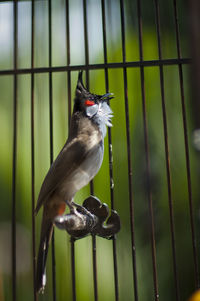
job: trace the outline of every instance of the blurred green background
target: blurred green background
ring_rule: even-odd
[[[175,294],[167,187],[159,67],[144,67],[149,142],[152,198],[154,211],[158,280],[160,301],[176,300]],[[180,300],[186,300],[195,288],[192,246],[185,155],[183,127],[178,65],[164,67],[164,82],[169,141],[169,150],[171,171],[178,273],[180,292]],[[17,113],[17,158],[16,181],[17,252],[17,300],[33,300],[31,217],[31,74],[18,75]],[[132,160],[136,258],[139,300],[145,301],[154,300],[153,279],[148,204],[146,189],[146,177],[140,73],[140,68],[127,68]],[[121,218],[122,228],[117,237],[117,259],[119,278],[119,299],[123,301],[134,300],[130,227],[128,184],[128,173],[123,69],[109,69],[109,90],[115,94],[115,99],[110,103],[114,113],[112,133],[113,151],[114,195],[115,207]],[[1,132],[0,155],[0,187],[1,191],[0,214],[0,284],[1,300],[12,300],[11,271],[11,229],[12,185],[13,115],[13,86],[14,80],[12,75],[0,75],[0,126]],[[35,81],[34,99],[35,165],[35,194],[37,198],[42,181],[50,165],[49,106],[49,73],[38,73],[34,75]],[[53,72],[53,153],[55,159],[68,136],[68,97],[67,72]],[[192,144],[192,135],[194,128],[191,103],[190,74],[190,66],[183,65],[183,69],[188,131],[195,224],[199,253],[199,167],[198,154]],[[75,245],[77,300],[93,300],[92,243],[91,236],[78,241]],[[55,229],[57,300],[72,300],[70,243],[68,234]],[[115,300],[114,285],[112,242],[97,237],[98,300]],[[66,47],[65,0],[52,1],[52,66],[62,66],[67,64]],[[89,51],[89,64],[104,63],[102,28],[101,0],[87,0]],[[69,2],[70,22],[70,53],[71,65],[85,65],[83,14],[83,4],[81,0],[71,1]],[[48,1],[35,0],[35,34],[34,67],[48,67]],[[0,3],[0,70],[13,69],[13,3],[4,1]],[[122,50],[120,12],[120,4],[118,0],[110,0],[106,2],[106,21],[108,56],[108,62],[122,62]],[[18,1],[18,68],[31,68],[31,1]],[[163,59],[177,58],[173,10],[173,0],[160,0],[161,32]],[[154,1],[144,0],[141,3],[142,11],[144,60],[158,60],[158,53],[155,20]],[[125,2],[126,41],[126,61],[139,61],[139,51],[136,1]],[[103,165],[94,182],[94,194],[110,206],[108,147],[107,136],[105,142],[105,155]],[[180,30],[180,39],[183,57],[189,57],[187,11],[186,1],[177,0]],[[90,75],[90,88],[92,92],[102,95],[105,91],[105,70],[91,70]],[[47,266],[47,284],[45,293],[38,300],[52,300],[51,254],[49,254]],[[75,200],[80,203],[90,194],[89,185],[77,193]],[[36,218],[36,243],[38,248],[41,217],[41,211]],[[73,71],[71,85],[72,96],[76,86],[78,71]]]

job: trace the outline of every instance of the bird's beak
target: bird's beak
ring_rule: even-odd
[[[114,98],[113,94],[114,95],[113,93],[107,93],[103,95],[102,95],[100,99],[100,100],[105,101],[107,101]]]

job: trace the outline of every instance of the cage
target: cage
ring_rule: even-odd
[[[199,71],[198,46],[198,8],[197,0],[190,1],[190,6],[186,1],[170,0],[166,1],[80,0],[73,1],[67,0],[19,0],[15,1],[0,1],[0,79],[1,95],[0,99],[1,147],[1,205],[0,235],[1,239],[0,254],[0,300],[7,300],[149,300],[186,300],[200,286],[199,269],[199,144],[199,129],[198,78]],[[77,193],[75,200],[80,203],[91,194],[97,196],[111,208],[118,211],[121,221],[121,230],[111,241],[94,236],[75,241],[64,232],[55,229],[47,264],[47,286],[43,295],[37,295],[35,288],[35,273],[36,257],[39,240],[41,213],[35,216],[34,211],[40,186],[48,169],[66,140],[73,106],[74,91],[79,70],[84,70],[86,86],[92,91],[98,93],[113,92],[116,98],[110,102],[114,113],[113,126],[107,133],[103,166],[91,184]],[[195,65],[191,68],[190,42],[194,51]],[[188,21],[188,10],[191,17],[191,28]],[[194,87],[191,82],[191,73],[193,76]]]

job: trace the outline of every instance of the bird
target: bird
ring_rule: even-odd
[[[38,198],[35,210],[36,215],[43,205],[43,211],[41,227],[40,241],[37,259],[36,280],[36,292],[43,292],[46,284],[46,264],[48,249],[52,234],[55,218],[64,214],[67,205],[71,213],[76,214],[76,210],[78,206],[73,200],[76,193],[78,191],[92,180],[99,170],[102,164],[104,153],[104,139],[106,135],[107,128],[112,126],[111,121],[113,114],[108,101],[113,98],[112,93],[107,93],[103,95],[92,94],[84,86],[82,78],[83,71],[79,71],[75,94],[73,111],[70,124],[68,137],[63,147],[47,173],[41,187]]]

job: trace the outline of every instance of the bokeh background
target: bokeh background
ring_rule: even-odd
[[[183,123],[178,65],[165,65],[163,69],[166,106],[172,194],[175,228],[177,270],[180,296],[180,300],[186,300],[195,289],[195,280],[189,207]],[[168,197],[159,66],[147,66],[144,70],[150,164],[152,202],[153,206],[159,294],[161,301],[176,300],[172,253]],[[33,300],[32,221],[31,123],[31,74],[23,72],[17,78],[17,120],[16,193],[16,246],[17,300]],[[132,179],[134,207],[134,221],[138,296],[138,300],[147,301],[155,299],[154,294],[148,199],[147,192],[144,136],[141,87],[140,67],[127,68],[132,169],[133,173]],[[109,68],[109,89],[116,97],[110,102],[114,113],[112,135],[114,194],[114,206],[120,215],[122,227],[116,241],[119,290],[119,300],[134,300],[134,281],[133,277],[129,205],[128,166],[127,150],[123,68]],[[14,76],[10,74],[0,74],[0,127],[1,131],[0,156],[0,189],[1,193],[0,212],[0,300],[12,300],[12,264],[11,239],[13,159],[13,116]],[[50,163],[49,72],[36,72],[34,76],[34,142],[35,202],[41,185]],[[182,64],[191,171],[192,195],[194,210],[194,221],[198,255],[200,250],[199,173],[199,154],[193,142],[193,132],[195,128],[193,120],[194,105],[191,101],[191,64]],[[68,71],[52,72],[53,110],[53,157],[56,158],[68,135]],[[76,280],[77,300],[94,300],[92,250],[92,238],[88,237],[75,242]],[[71,261],[70,238],[66,233],[56,229],[55,233],[57,301],[72,300]],[[97,237],[97,260],[98,300],[115,300],[112,242]],[[83,0],[70,0],[69,4],[70,66],[84,66],[85,58]],[[66,0],[52,0],[52,44],[52,67],[67,66],[66,15]],[[34,68],[49,67],[48,0],[35,0],[35,9],[34,44]],[[87,15],[89,58],[89,64],[104,64],[101,0],[87,0]],[[14,26],[13,1],[0,1],[0,70],[13,70],[14,41],[13,43]],[[105,4],[106,18],[107,52],[109,63],[122,62],[122,46],[120,0],[107,0]],[[17,68],[22,69],[31,68],[31,1],[18,1],[17,44]],[[155,1],[143,0],[141,4],[143,35],[143,61],[159,60],[155,18]],[[159,1],[162,51],[163,59],[177,58],[173,0]],[[126,50],[126,62],[140,61],[139,51],[137,1],[124,1]],[[108,147],[108,138],[105,138],[105,155],[102,168],[94,180],[94,194],[110,206],[110,189]],[[177,6],[182,58],[189,58],[189,30],[187,1],[177,0]],[[103,68],[89,71],[89,82],[90,90],[98,94],[105,93],[105,73]],[[45,293],[38,300],[52,300],[51,249],[47,265],[47,284]],[[78,68],[74,67],[74,71],[70,71],[71,75],[72,107],[78,72]],[[89,185],[76,194],[75,201],[81,203],[90,193]],[[38,248],[41,217],[41,211],[36,218],[36,245]]]

